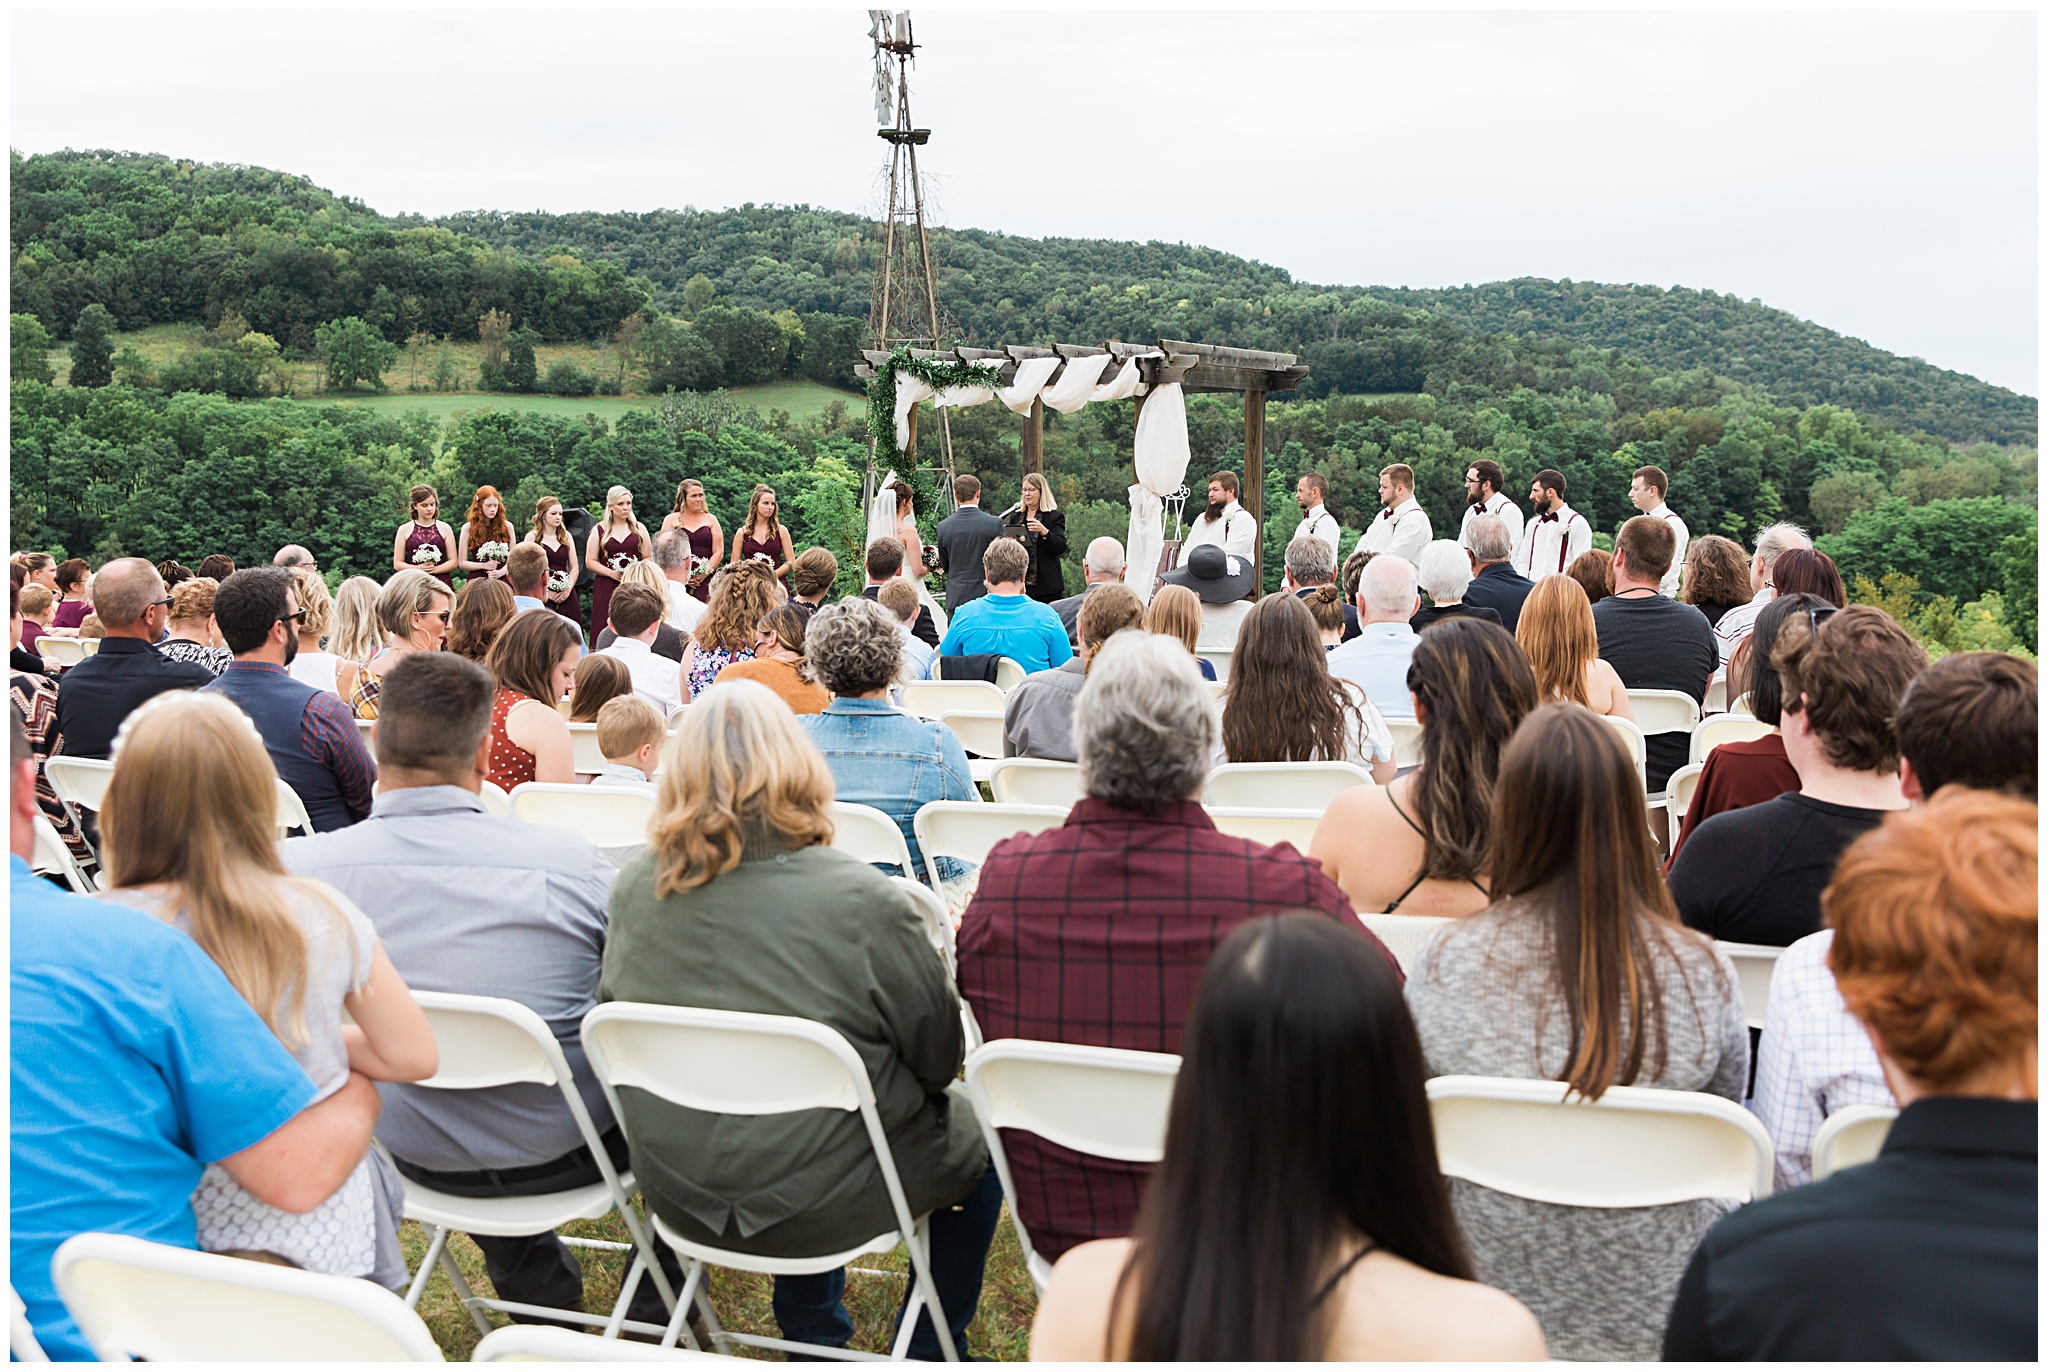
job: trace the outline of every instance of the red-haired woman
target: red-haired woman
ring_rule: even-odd
[[[514,538],[499,492],[491,485],[482,485],[476,491],[457,541],[457,563],[470,577],[479,575],[502,582],[506,575],[506,563]]]

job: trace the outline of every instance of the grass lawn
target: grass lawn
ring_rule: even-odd
[[[1037,1299],[1005,1209],[991,1245],[978,1315],[968,1332],[968,1353],[997,1360],[1024,1361]],[[844,1303],[856,1326],[853,1348],[887,1354],[904,1287],[902,1280],[849,1272]],[[739,1332],[778,1336],[770,1308],[771,1277],[715,1268],[709,1272],[711,1298],[722,1325]],[[423,1292],[418,1311],[449,1361],[467,1361],[480,1336],[445,1275],[438,1272]],[[608,1314],[622,1284],[630,1255],[602,1250],[573,1249],[584,1271],[586,1311]],[[479,1249],[466,1236],[455,1235],[447,1245],[475,1293],[493,1295]],[[629,1241],[624,1224],[614,1214],[603,1220],[575,1223],[560,1231],[568,1236]],[[408,1267],[416,1268],[426,1249],[426,1233],[417,1223],[405,1222],[400,1235]],[[894,1273],[908,1270],[901,1248],[890,1254],[865,1256],[855,1265]],[[735,1345],[742,1356],[778,1360],[781,1353]],[[485,1314],[495,1328],[510,1322],[501,1312]]]
[[[394,414],[423,411],[439,421],[463,414],[487,411],[521,411],[578,418],[593,413],[610,424],[629,411],[656,405],[656,398],[642,395],[570,397],[537,394],[465,393],[411,393],[396,389],[382,394],[364,391],[351,394],[309,393],[297,397],[306,403],[335,404]],[[739,404],[755,406],[765,418],[770,409],[783,409],[798,423],[822,415],[833,401],[844,402],[851,413],[864,403],[861,397],[809,381],[792,381],[735,389],[730,393]]]

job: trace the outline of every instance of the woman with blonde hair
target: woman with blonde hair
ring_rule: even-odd
[[[376,700],[382,675],[412,651],[440,651],[450,625],[452,596],[446,586],[425,571],[409,570],[398,572],[382,589],[377,600],[377,624],[384,645],[356,670],[338,672],[338,683],[349,687],[346,696],[358,719],[376,719]]]
[[[412,487],[409,494],[411,517],[397,528],[394,540],[393,567],[394,571],[418,570],[436,578],[452,592],[453,588],[452,573],[456,566],[454,533],[448,523],[438,519],[438,496],[432,486],[421,484]]]
[[[678,482],[672,510],[663,520],[661,531],[679,530],[687,543],[691,560],[687,573],[687,589],[696,599],[709,603],[708,581],[724,554],[724,537],[722,527],[715,514],[709,511],[703,483],[691,477]]]
[[[795,555],[791,534],[778,518],[778,498],[773,488],[765,483],[755,485],[750,496],[747,514],[735,540],[729,561],[732,566],[754,561],[768,566],[787,596],[788,590],[787,574]]]
[[[457,541],[457,562],[467,576],[502,580],[506,574],[506,556],[483,556],[484,548],[499,545],[507,556],[515,538],[501,497],[495,487],[483,484],[475,492]]]
[[[831,847],[834,776],[790,709],[757,682],[717,684],[691,705],[662,759],[647,848],[626,861],[614,884],[598,999],[805,1017],[845,1037],[865,1065],[911,1216],[928,1216],[929,1261],[954,1348],[963,1355],[1001,1198],[971,1104],[957,1078],[965,1048],[958,1000],[912,899],[870,866]],[[619,1103],[649,1210],[689,1239],[767,1255],[846,1251],[898,1225],[860,1117],[844,1111],[720,1118],[716,1129],[646,1093],[628,1092]],[[843,1346],[852,1327],[842,1304],[843,1272],[776,1277],[773,1305],[785,1339]],[[921,1307],[908,1349],[912,1358],[939,1359],[943,1349]],[[721,1226],[705,1221],[701,1195],[724,1197],[730,1215]],[[741,1227],[748,1213],[771,1218]]]
[[[1147,610],[1144,625],[1146,631],[1180,641],[1195,660],[1203,678],[1209,681],[1216,681],[1214,665],[1196,651],[1203,624],[1201,602],[1193,591],[1178,585],[1165,585],[1156,592]]]
[[[553,495],[544,495],[537,500],[530,530],[521,541],[538,545],[547,557],[549,570],[543,598],[552,610],[582,627],[576,589],[581,569],[573,539],[565,527],[561,501]]]
[[[1540,578],[1525,600],[1515,636],[1532,665],[1541,702],[1566,701],[1588,707],[1596,713],[1634,721],[1625,686],[1611,665],[1599,656],[1598,633],[1586,593],[1580,583],[1567,574],[1551,574]]]
[[[608,622],[609,601],[624,571],[633,561],[652,559],[652,543],[646,527],[633,516],[633,493],[626,486],[614,485],[607,491],[604,517],[587,533],[584,562],[593,574],[591,605],[591,628],[594,634]]]
[[[226,669],[234,657],[223,644],[213,617],[213,605],[218,583],[209,578],[196,578],[180,583],[171,593],[166,638],[156,648],[168,660],[198,664],[217,677]]]
[[[107,889],[100,895],[174,925],[198,943],[311,1077],[320,1100],[344,1088],[354,1071],[379,1082],[417,1081],[433,1075],[439,1063],[434,1034],[380,945],[371,922],[340,893],[320,882],[286,875],[276,841],[278,778],[261,738],[246,716],[226,698],[210,693],[171,692],[157,696],[129,715],[114,743],[114,769],[99,816]],[[312,1271],[401,1283],[406,1275],[396,1247],[399,1215],[378,1202],[401,1189],[382,1154],[372,1149],[336,1193],[308,1214],[286,1213],[247,1194],[218,1163],[208,1166],[191,1200],[201,1249],[264,1249]]]
[[[361,666],[383,648],[382,632],[377,619],[377,603],[383,588],[370,577],[354,576],[343,581],[336,591],[333,614],[334,622],[328,645],[336,658],[336,693],[350,699],[355,677]]]
[[[1049,483],[1041,472],[1028,472],[1023,476],[1020,502],[1003,513],[1006,520],[1013,514],[1020,516],[1025,530],[1024,542],[1028,556],[1026,594],[1031,599],[1047,603],[1064,598],[1064,584],[1061,560],[1068,548],[1063,512],[1059,511]]]
[[[324,644],[334,627],[335,606],[319,573],[310,567],[298,566],[291,569],[298,603],[302,613],[298,624],[299,648],[287,667],[291,676],[317,689],[339,694],[337,679],[338,655]]]
[[[768,613],[787,599],[765,563],[749,561],[730,564],[714,587],[708,609],[694,632],[695,654],[686,675],[692,697],[710,688],[719,674],[730,662],[753,659],[757,627]]]
[[[482,577],[471,577],[456,596],[447,639],[447,649],[478,663],[483,663],[496,637],[519,611],[507,583]]]
[[[575,627],[559,616],[527,611],[516,616],[496,637],[484,663],[496,678],[486,779],[508,792],[523,782],[569,783],[575,779],[570,731],[556,704],[570,692],[583,647]]]

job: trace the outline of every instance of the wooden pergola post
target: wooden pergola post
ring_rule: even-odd
[[[1266,391],[1262,389],[1248,389],[1244,394],[1244,482],[1245,488],[1241,502],[1257,523],[1258,536],[1255,540],[1253,560],[1255,574],[1253,600],[1263,595],[1264,512],[1263,507],[1263,443]]]
[[[1023,424],[1020,449],[1021,469],[1023,473],[1043,472],[1042,441],[1044,407],[1042,399],[1034,398],[1031,409]]]

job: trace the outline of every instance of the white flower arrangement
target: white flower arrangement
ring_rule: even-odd
[[[694,581],[705,575],[709,574],[713,569],[713,561],[709,558],[691,556],[688,561],[686,576],[688,580]]]
[[[419,566],[430,566],[439,564],[445,557],[442,549],[437,544],[422,544],[414,550],[409,559],[412,564]]]
[[[574,582],[571,576],[567,571],[551,571],[547,579],[547,587],[550,593],[558,595],[569,591]]]
[[[607,565],[616,572],[622,572],[634,562],[639,560],[629,553],[618,553],[612,555],[607,561]]]
[[[777,564],[775,558],[767,553],[757,552],[752,554],[749,560],[760,562],[765,565],[772,571]]]
[[[502,564],[508,560],[511,549],[509,544],[500,541],[491,541],[483,544],[476,551],[476,555],[479,560],[496,562]]]

